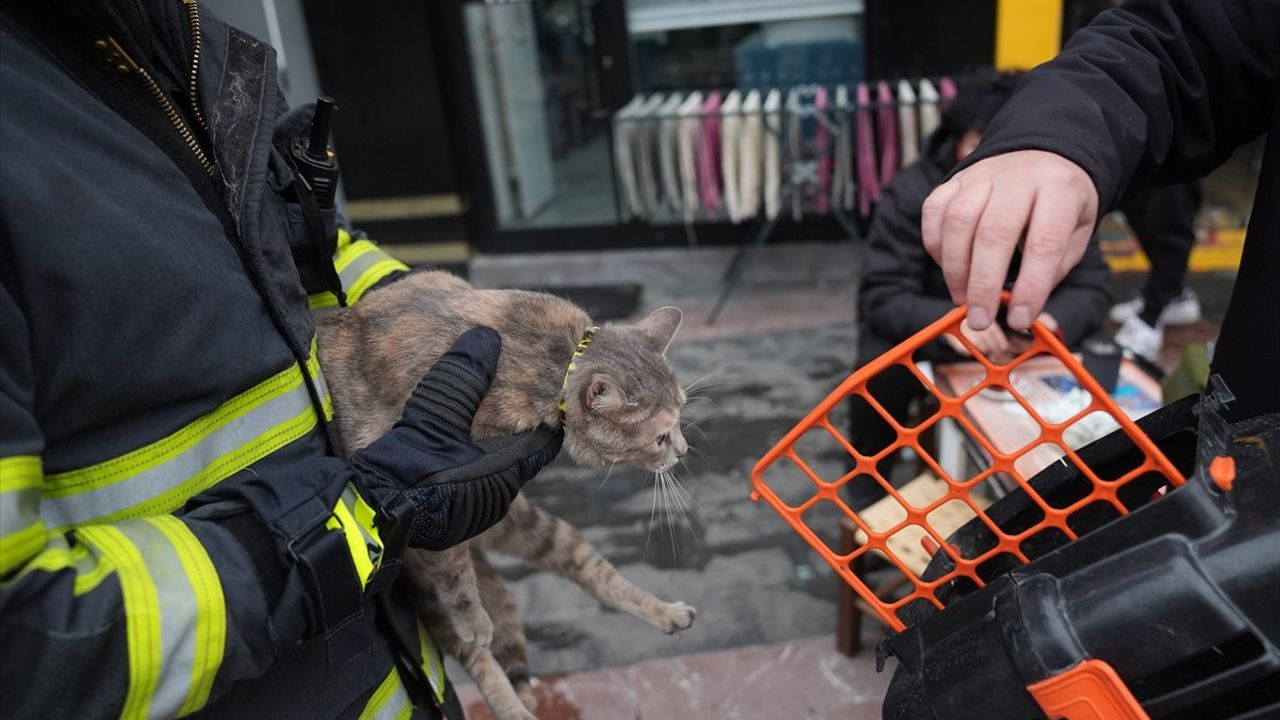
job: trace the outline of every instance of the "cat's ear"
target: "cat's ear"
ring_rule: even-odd
[[[620,407],[625,400],[623,391],[614,378],[606,374],[598,373],[593,375],[586,390],[586,404],[590,410],[600,412],[608,412]]]
[[[664,355],[682,322],[682,313],[678,308],[667,306],[654,311],[636,326],[654,350]]]

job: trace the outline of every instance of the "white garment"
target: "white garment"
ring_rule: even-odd
[[[613,144],[615,177],[619,199],[619,206],[622,222],[641,215],[643,211],[633,158],[634,140],[637,130],[637,123],[633,121],[636,112],[644,102],[643,95],[636,95],[623,107],[615,112],[613,120]]]
[[[910,82],[906,80],[901,80],[898,85],[898,91],[897,96],[898,104],[900,152],[900,166],[905,167],[914,163],[919,158],[920,138],[917,122],[917,112],[916,95]]]
[[[739,180],[738,189],[741,217],[745,219],[755,217],[759,212],[761,202],[762,174],[763,130],[761,112],[762,104],[761,93],[757,90],[751,90],[742,103],[742,125],[739,146]]]
[[[739,191],[738,162],[740,135],[742,120],[741,114],[742,100],[740,92],[736,89],[728,93],[720,108],[721,118],[720,136],[721,150],[720,156],[722,184],[722,194],[728,216],[733,223],[739,223],[742,219]]]
[[[939,106],[940,96],[935,87],[929,79],[925,78],[920,81],[918,101],[919,105],[919,135],[922,141],[926,141],[939,126],[941,117]]]
[[[660,171],[657,166],[658,160],[658,125],[656,114],[665,99],[664,95],[659,93],[652,96],[641,105],[634,115],[636,119],[633,152],[640,197],[642,202],[642,212],[640,216],[644,218],[652,218],[659,209],[660,195]]]
[[[658,154],[661,173],[661,183],[664,205],[671,210],[678,212],[682,206],[681,192],[678,163],[678,131],[679,119],[678,112],[684,97],[678,93],[672,93],[658,109]]]
[[[703,93],[695,91],[690,94],[679,108],[679,142],[678,146],[679,176],[682,200],[681,207],[685,222],[691,222],[699,207],[699,191],[697,173],[697,150],[700,133],[700,119],[699,114],[703,101]]]
[[[781,92],[777,89],[771,89],[768,94],[764,103],[764,200],[766,216],[770,219],[776,218],[781,210],[781,137],[782,133],[781,120]]]

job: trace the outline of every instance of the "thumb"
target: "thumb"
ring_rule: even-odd
[[[430,419],[436,426],[443,425],[459,437],[470,438],[470,429],[476,413],[494,378],[501,349],[501,337],[489,327],[478,327],[464,333],[419,382],[407,402],[403,422],[409,424]]]

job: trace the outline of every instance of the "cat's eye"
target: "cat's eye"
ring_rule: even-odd
[[[663,432],[659,437],[657,441],[660,446],[664,445],[668,443],[670,439],[670,432]]]

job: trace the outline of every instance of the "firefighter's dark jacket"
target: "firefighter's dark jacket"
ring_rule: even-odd
[[[1280,115],[1280,0],[1134,0],[1107,12],[1075,34],[1059,56],[1031,72],[991,124],[980,146],[963,164],[1014,150],[1040,149],[1060,154],[1085,168],[1097,186],[1102,212],[1113,208],[1149,184],[1168,184],[1203,176],[1223,162],[1239,146],[1267,133],[1254,205],[1240,267],[1214,355],[1212,371],[1221,374],[1237,398],[1229,413],[1238,419],[1280,410],[1280,336],[1276,319],[1280,301]]]
[[[924,250],[921,237],[921,205],[955,165],[955,140],[944,125],[931,135],[921,158],[894,178],[877,204],[864,251],[858,303],[861,331],[880,337],[890,345],[904,340],[954,309],[941,269]],[[1098,248],[1093,245],[1050,297],[1044,309],[1056,319],[1068,344],[1073,345],[1100,327],[1108,307],[1110,274]]]
[[[351,299],[407,269],[357,234],[341,231],[336,256],[322,259],[311,244],[302,213],[280,190],[293,176],[276,145],[306,131],[310,109],[289,112],[278,89],[272,49],[182,0],[44,3],[18,0],[0,9],[0,709],[7,718],[165,717],[201,713],[210,717],[434,717],[452,698],[430,639],[382,593],[354,592],[356,612],[340,632],[294,646],[274,635],[304,612],[264,584],[244,543],[198,504],[200,498],[249,476],[274,481],[281,501],[319,507],[317,538],[341,538],[351,572],[319,581],[360,584],[375,577],[381,546],[371,509],[353,489],[351,466],[332,456],[331,403],[316,356],[314,312],[337,303],[324,284],[323,262],[333,262]],[[198,108],[189,104],[195,37],[199,37]]]

